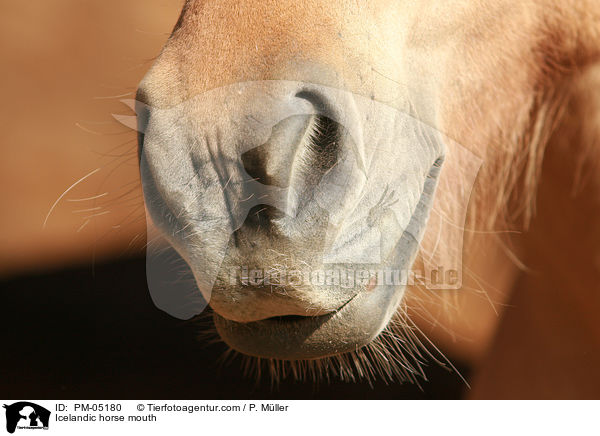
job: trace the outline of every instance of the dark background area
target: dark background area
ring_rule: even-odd
[[[122,399],[150,398],[213,399],[393,399],[442,399],[461,398],[467,388],[458,375],[431,361],[425,369],[429,381],[421,380],[421,388],[413,384],[386,384],[380,381],[371,386],[368,382],[350,383],[335,381],[316,383],[285,380],[272,387],[269,376],[264,374],[258,384],[255,375],[243,376],[241,357],[224,364],[221,358],[226,349],[225,344],[213,341],[217,334],[210,334],[210,316],[202,316],[200,321],[180,321],[162,312],[153,305],[146,287],[145,260],[139,258],[113,263],[92,265],[45,274],[11,279],[0,283],[0,342],[3,348],[0,370],[0,396],[11,398],[65,399],[82,398],[99,399],[108,397]],[[458,365],[458,369],[466,378],[469,374],[468,369]]]

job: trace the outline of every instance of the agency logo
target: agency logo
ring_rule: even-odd
[[[6,430],[10,433],[14,433],[16,429],[25,429],[29,430],[36,429],[48,429],[51,412],[45,408],[34,403],[22,401],[7,405],[2,406],[6,409]]]

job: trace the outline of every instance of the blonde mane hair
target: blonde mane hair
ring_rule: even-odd
[[[550,8],[540,28],[539,42],[529,58],[521,59],[525,68],[529,68],[537,79],[526,102],[512,120],[513,129],[499,130],[497,140],[490,143],[487,151],[490,156],[486,159],[478,180],[479,187],[474,204],[470,209],[471,220],[487,230],[512,228],[527,229],[535,210],[535,198],[542,168],[544,152],[555,135],[568,135],[573,138],[573,132],[565,132],[565,129],[576,127],[571,123],[565,125],[564,118],[575,110],[573,105],[590,104],[581,100],[582,84],[589,84],[598,74],[598,67],[594,64],[600,60],[600,35],[599,6],[586,5]],[[578,156],[578,171],[574,181],[582,181],[585,158],[598,159],[597,145],[596,126],[584,117],[576,129],[581,129],[580,136],[572,145],[574,156]],[[471,125],[466,119],[465,125]]]

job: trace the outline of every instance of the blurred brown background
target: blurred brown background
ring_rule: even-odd
[[[0,216],[0,275],[4,277],[78,263],[123,254],[125,241],[145,233],[140,193],[136,183],[135,132],[116,122],[110,114],[132,114],[119,98],[134,98],[136,85],[161,48],[177,18],[182,2],[178,0],[36,0],[30,1],[8,0],[0,3],[0,44],[3,62],[0,71],[0,85],[3,99],[0,107],[2,158],[0,162],[0,188],[3,207]],[[97,172],[75,187],[56,205],[43,229],[44,221],[53,204],[68,187],[97,168]],[[69,201],[103,194],[98,200]]]

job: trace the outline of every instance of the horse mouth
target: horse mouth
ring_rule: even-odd
[[[230,320],[214,312],[214,321],[218,332],[226,343],[232,348],[244,354],[257,357],[290,360],[316,359],[356,350],[366,345],[376,337],[387,322],[385,311],[374,312],[375,301],[387,300],[391,295],[382,290],[376,298],[365,291],[356,294],[336,310],[322,315],[311,316],[295,315],[278,316],[245,323]]]
[[[369,281],[334,311],[314,316],[292,315],[271,317],[260,320],[247,322],[234,321],[214,312],[214,323],[221,338],[233,349],[247,355],[263,358],[295,361],[317,359],[355,351],[369,344],[383,331],[395,313],[404,294],[405,284]],[[390,255],[380,267],[408,272],[418,252],[420,238],[426,223],[440,166],[439,160],[431,167],[430,176],[423,189],[420,200],[407,227]]]

